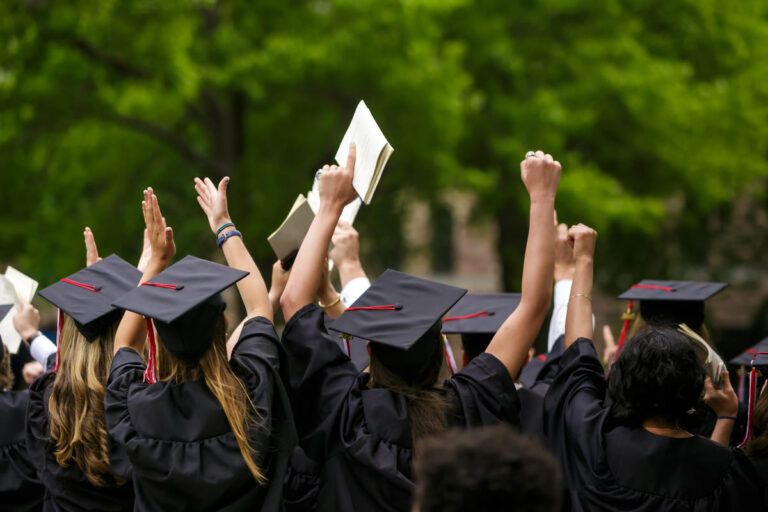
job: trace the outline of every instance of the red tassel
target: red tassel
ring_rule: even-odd
[[[631,287],[634,289],[642,289],[662,291],[669,292],[673,292],[674,288],[672,287],[659,285],[647,284],[635,284]]]
[[[102,289],[94,285],[89,284],[76,281],[69,278],[61,278],[60,281],[65,283],[85,289],[93,293],[96,293]]]
[[[399,304],[392,304],[390,305],[376,305],[372,306],[350,307],[345,310],[347,311],[371,311],[394,310],[401,310],[403,306]]]
[[[183,289],[183,286],[171,284],[163,283],[159,283],[145,282],[140,285],[143,286],[150,286],[174,290],[179,290]]]
[[[753,439],[753,415],[755,406],[757,391],[756,393],[757,385],[757,370],[754,365],[754,358],[751,362],[752,367],[750,371],[749,381],[748,400],[747,427],[744,438],[739,445],[739,448],[743,448]],[[768,352],[754,352],[754,356],[761,355],[768,355]]]
[[[58,372],[60,365],[60,357],[62,334],[64,318],[64,314],[62,310],[58,308],[57,313],[57,328],[56,341],[57,345],[56,354],[56,359],[54,369],[54,373]]]
[[[623,322],[622,328],[618,339],[617,344],[618,349],[621,349],[626,339],[631,325],[635,318],[635,314],[633,312],[633,301],[628,301],[627,309],[622,316]]]
[[[447,322],[461,320],[492,316],[490,312],[484,310],[474,313],[465,315],[446,317],[442,319],[443,322]]]
[[[149,344],[148,353],[147,366],[143,376],[143,380],[145,383],[154,384],[156,381],[156,344],[152,321],[149,317],[146,320],[147,331]]]

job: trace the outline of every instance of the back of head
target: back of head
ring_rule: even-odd
[[[50,435],[55,447],[54,455],[59,465],[65,467],[75,464],[94,486],[108,486],[115,482],[110,471],[104,412],[104,400],[106,384],[113,354],[113,346],[116,323],[109,326],[101,335],[90,341],[79,331],[73,319],[66,315],[61,333],[59,358],[61,362],[55,378],[48,406]]]
[[[702,394],[705,374],[694,348],[686,336],[672,328],[647,327],[636,335],[625,344],[619,357],[612,367],[608,380],[608,391],[612,400],[611,411],[613,418],[628,425],[638,426],[647,419],[658,417],[676,424],[697,404]]]
[[[467,363],[485,351],[494,335],[495,334],[483,333],[464,333],[462,336],[462,345],[465,356],[464,358]]]
[[[403,396],[407,402],[411,432],[414,441],[428,435],[435,434],[445,428],[447,403],[444,398],[441,390],[435,389],[444,360],[443,345],[438,322],[435,328],[429,330],[417,343],[425,348],[425,357],[419,367],[399,367],[395,364],[397,353],[391,348],[374,343],[370,344],[371,350],[370,365],[371,387],[388,389]]]
[[[535,442],[516,434],[508,425],[499,425],[473,430],[448,430],[443,435],[423,441],[415,466],[416,476],[416,505],[413,509],[422,512],[455,512],[471,510],[476,512],[518,510],[534,512],[552,512],[560,510],[560,471],[557,462],[546,450]]]

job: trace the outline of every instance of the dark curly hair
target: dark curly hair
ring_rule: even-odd
[[[608,380],[608,392],[612,402],[611,407],[612,417],[621,423],[638,426],[647,418],[660,417],[676,424],[698,403],[702,395],[705,373],[693,346],[686,336],[671,328],[657,328],[649,327],[635,335],[624,347],[616,363],[612,366]]]
[[[420,443],[419,456],[415,459],[416,491],[416,510],[423,512],[456,512],[469,510],[479,512],[522,510],[533,512],[552,512],[560,510],[560,469],[554,458],[538,443],[517,434],[507,424],[477,429],[464,430],[454,429],[448,430],[438,437],[427,438]]]

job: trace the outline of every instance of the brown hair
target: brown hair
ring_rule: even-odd
[[[14,377],[10,365],[10,354],[7,346],[4,346],[3,355],[2,359],[0,359],[0,391],[3,391],[12,387],[14,382]]]
[[[768,457],[768,387],[764,386],[762,391],[759,396],[756,403],[753,414],[753,429],[754,439],[746,446],[746,453],[751,457]]]
[[[246,465],[256,481],[261,484],[267,481],[266,477],[257,464],[254,455],[255,451],[250,442],[249,430],[261,420],[243,383],[232,370],[228,361],[226,345],[226,324],[222,313],[217,324],[212,344],[196,365],[191,365],[177,358],[164,348],[162,343],[158,343],[158,366],[160,378],[165,381],[185,382],[202,379],[219,402],[235,437]]]
[[[48,405],[50,437],[54,445],[54,455],[58,464],[65,468],[74,462],[91,484],[100,487],[108,486],[117,481],[111,473],[104,410],[105,387],[113,356],[113,343],[117,324],[113,323],[107,332],[89,343],[79,331],[71,317],[65,316],[60,341],[60,367],[55,377]]]
[[[423,438],[444,431],[447,425],[447,416],[448,403],[445,399],[442,390],[435,388],[443,363],[443,346],[439,339],[434,344],[434,351],[419,370],[406,379],[395,371],[389,368],[377,357],[375,344],[371,344],[370,369],[370,387],[387,389],[404,397],[406,401],[411,432],[415,451],[418,441]]]

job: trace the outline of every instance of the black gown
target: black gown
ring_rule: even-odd
[[[325,511],[410,511],[414,484],[411,465],[413,449],[405,399],[400,395],[385,389],[368,388],[369,375],[359,371],[325,329],[322,310],[311,304],[302,308],[287,324],[283,334],[283,343],[289,355],[291,395],[301,447],[310,459],[318,462],[316,480],[317,509]],[[442,385],[449,407],[448,426],[475,427],[503,422],[518,425],[519,402],[514,384],[505,366],[491,354],[482,354]],[[311,476],[303,475],[305,482],[311,481]]]
[[[42,509],[44,490],[37,477],[36,471],[27,448],[24,425],[29,395],[28,390],[22,391],[8,391],[0,392],[0,511],[33,511]]]
[[[133,472],[137,510],[249,510],[274,511],[282,508],[282,484],[289,457],[296,440],[287,394],[280,375],[281,362],[279,342],[271,322],[259,316],[246,321],[230,361],[231,368],[243,381],[261,419],[248,433],[257,455],[255,461],[269,479],[266,485],[258,485],[246,465],[221,405],[202,380],[181,383],[161,382],[150,385],[142,381],[145,364],[137,352],[127,348],[119,350],[113,361],[104,404],[111,444],[117,448],[110,456],[116,474]]]
[[[544,409],[545,432],[551,448],[561,462],[565,482],[569,489],[571,509],[575,511],[601,511],[630,510],[634,512],[766,510],[758,477],[754,467],[740,450],[722,446],[706,438],[696,436],[680,439],[658,436],[643,429],[618,425],[611,421],[609,408],[605,406],[606,386],[603,370],[592,343],[581,338],[562,355],[557,374],[545,396]]]
[[[30,398],[27,412],[26,431],[27,445],[39,478],[45,488],[44,511],[74,511],[89,510],[112,511],[133,511],[133,489],[129,480],[119,485],[115,478],[105,487],[97,487],[90,483],[83,472],[74,464],[67,467],[60,467],[53,454],[54,446],[49,438],[48,405],[55,377],[54,373],[49,372],[37,379],[30,388]]]

